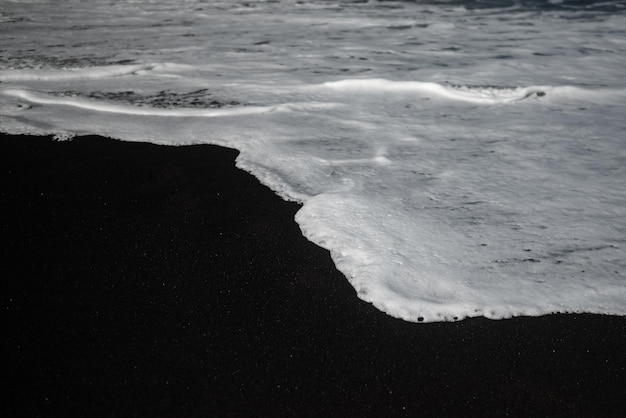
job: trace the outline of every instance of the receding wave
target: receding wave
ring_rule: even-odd
[[[120,0],[112,8],[109,2],[7,2],[6,32],[0,64],[0,127],[3,132],[56,134],[58,139],[91,132],[124,140],[176,145],[210,143],[239,149],[238,164],[285,198],[304,204],[295,218],[305,236],[329,251],[360,297],[389,314],[411,321],[441,321],[481,315],[493,318],[561,312],[590,312],[626,315],[626,129],[625,38],[626,12],[603,6],[577,7],[569,0],[552,7],[544,1],[505,7],[511,1],[497,2],[488,8],[452,5],[449,1],[403,2],[383,7],[379,2],[333,0],[296,3],[291,0],[253,3],[252,8],[226,1],[177,3],[155,0],[146,8],[134,1]],[[104,20],[116,28],[104,34]]]

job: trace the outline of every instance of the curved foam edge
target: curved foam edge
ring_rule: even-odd
[[[384,79],[347,79],[338,81],[324,83],[322,87],[334,90],[367,93],[410,93],[444,98],[459,101],[478,104],[491,104],[515,102],[536,95],[541,96],[545,95],[546,87],[536,86],[500,89],[486,88],[451,87],[432,82],[408,81],[392,81]]]
[[[302,204],[311,197],[311,196],[298,192],[286,182],[284,178],[283,178],[272,170],[247,158],[244,150],[238,149],[240,153],[236,160],[236,167],[249,173],[259,180],[264,185],[270,189],[284,200]]]
[[[83,68],[55,70],[45,69],[21,70],[4,70],[0,71],[0,81],[57,81],[78,79],[101,78],[121,76],[135,74],[142,71],[148,71],[156,68],[156,64],[139,64],[135,65],[117,65]]]
[[[304,236],[310,241],[321,247],[330,251],[331,257],[337,268],[348,280],[355,290],[359,298],[365,302],[370,303],[377,309],[395,318],[414,323],[453,322],[469,318],[480,317],[495,320],[524,316],[533,317],[552,314],[561,314],[586,313],[609,315],[623,315],[622,311],[615,309],[596,307],[588,307],[580,309],[554,304],[549,305],[513,304],[474,303],[470,300],[460,302],[409,298],[389,287],[378,284],[372,285],[367,278],[358,277],[354,261],[331,245],[306,226],[299,211],[296,215],[296,221],[299,225]],[[607,294],[614,289],[606,290]]]
[[[461,280],[450,280],[445,271],[428,260],[438,257],[436,253],[420,250],[408,258],[398,257],[394,250],[396,241],[382,238],[376,234],[376,227],[369,229],[365,226],[375,219],[368,216],[369,206],[365,201],[350,207],[348,200],[336,194],[324,193],[308,199],[297,213],[295,219],[305,237],[317,245],[328,250],[338,270],[342,272],[356,291],[359,298],[391,316],[410,322],[429,322],[458,321],[466,318],[483,316],[489,319],[504,319],[519,316],[537,316],[558,313],[574,313],[583,312],[612,315],[623,315],[622,303],[624,295],[623,287],[610,286],[587,293],[583,292],[561,293],[556,296],[543,295],[540,288],[520,282],[516,291],[506,296],[497,289],[473,288]],[[420,276],[404,281],[397,279],[398,274],[402,275],[403,264],[413,263],[416,268],[410,268]],[[347,205],[351,215],[346,219],[342,219],[341,224],[334,223],[336,210],[344,210]],[[393,260],[390,270],[383,271],[377,267],[380,260]],[[386,224],[380,218],[377,222],[387,228],[403,228],[403,225]],[[361,236],[350,235],[349,229],[361,228]],[[378,240],[378,252],[372,252],[370,242]],[[396,217],[391,213],[391,219]]]
[[[570,100],[576,99],[598,101],[610,101],[615,98],[623,98],[626,94],[626,89],[589,89],[573,86],[536,86],[501,88],[497,87],[448,86],[432,82],[408,81],[394,81],[383,79],[347,79],[321,84],[322,88],[336,91],[369,94],[392,93],[416,94],[428,97],[436,97],[468,103],[488,105],[519,102],[532,97],[541,98],[545,96],[554,97],[559,99]]]
[[[207,109],[190,109],[184,108],[172,109],[168,109],[144,107],[136,107],[103,102],[92,101],[74,98],[56,97],[21,89],[9,89],[5,90],[0,90],[0,94],[17,98],[27,101],[31,103],[53,105],[63,105],[95,111],[130,115],[153,116],[180,117],[218,117],[248,115],[274,112],[278,112],[296,111],[300,109],[312,109],[323,107],[327,107],[322,104],[310,103],[312,104],[289,103],[270,106],[249,106],[233,108]]]

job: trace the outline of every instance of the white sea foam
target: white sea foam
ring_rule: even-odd
[[[324,83],[323,86],[330,89],[346,92],[367,93],[379,93],[383,92],[402,93],[411,93],[427,97],[438,97],[470,103],[483,104],[494,104],[515,102],[528,98],[534,95],[544,96],[546,88],[536,86],[509,88],[483,88],[451,87],[432,82],[404,81],[393,81],[381,79],[350,79]]]
[[[391,315],[411,321],[441,321],[481,315],[493,318],[563,312],[626,314],[626,124],[626,88],[623,75],[626,62],[626,16],[616,6],[594,3],[582,10],[570,5],[537,6],[527,2],[508,9],[467,9],[439,3],[424,5],[401,1],[388,8],[374,2],[312,1],[177,3],[156,0],[150,3],[122,1],[111,7],[93,3],[68,6],[47,1],[4,4],[3,29],[22,36],[10,37],[0,64],[0,129],[6,132],[70,135],[96,133],[126,140],[181,145],[207,142],[240,149],[237,165],[250,172],[283,197],[304,203],[296,218],[306,238],[331,251],[332,258],[362,298]],[[102,22],[116,22],[114,30]]]
[[[15,89],[0,90],[0,94],[21,99],[31,103],[68,106],[100,112],[117,113],[125,115],[159,116],[166,117],[216,117],[249,115],[263,113],[322,108],[329,108],[333,106],[329,104],[305,103],[290,103],[272,106],[251,106],[232,108],[210,109],[191,109],[169,108],[165,109],[122,105],[74,98],[54,97],[31,91]],[[15,108],[26,108],[22,105],[16,105]]]
[[[0,81],[8,82],[23,81],[54,81],[97,78],[122,76],[135,74],[153,69],[156,65],[148,64],[143,65],[116,65],[96,67],[60,69],[56,69],[6,70],[0,70]]]

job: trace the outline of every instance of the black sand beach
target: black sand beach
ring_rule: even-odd
[[[4,383],[2,416],[374,416],[397,415],[424,416],[624,416],[626,409],[626,318],[594,315],[562,315],[494,321],[481,318],[452,323],[414,324],[391,318],[358,299],[343,275],[336,271],[328,253],[303,238],[293,217],[299,205],[282,201],[250,175],[233,167],[236,151],[210,146],[168,147],[87,137],[59,143],[47,138],[1,136],[2,288]]]

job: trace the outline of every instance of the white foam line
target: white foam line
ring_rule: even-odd
[[[74,69],[56,70],[6,70],[0,71],[0,81],[55,81],[79,79],[99,78],[112,77],[134,74],[138,72],[151,70],[155,68],[156,64],[142,64],[138,65],[118,65],[94,67]]]
[[[466,89],[449,87],[431,82],[403,81],[393,81],[382,79],[349,79],[333,82],[328,82],[321,85],[327,88],[339,91],[344,91],[366,93],[379,93],[383,92],[402,93],[415,93],[442,97],[454,100],[479,104],[490,104],[507,103],[522,100],[537,92],[541,92],[543,88],[535,86],[523,88],[507,89],[496,90],[492,89]]]
[[[319,104],[312,104],[308,106],[304,104],[291,103],[271,106],[249,106],[237,108],[219,109],[168,109],[146,108],[91,101],[82,100],[74,98],[52,97],[39,94],[29,91],[17,89],[7,89],[0,92],[1,94],[22,99],[32,103],[41,104],[62,105],[102,112],[147,116],[190,117],[217,117],[246,115],[275,112],[276,111],[288,111],[319,107]]]

